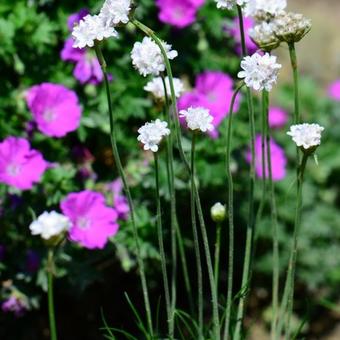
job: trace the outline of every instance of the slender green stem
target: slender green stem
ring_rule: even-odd
[[[177,217],[176,204],[176,198],[174,169],[173,150],[173,138],[171,133],[167,139],[167,160],[168,182],[170,197],[171,225],[171,246],[172,264],[171,287],[171,315],[170,334],[174,334],[175,317],[176,299],[176,288],[177,266],[177,244],[176,235],[179,228]],[[165,107],[166,117],[169,129],[172,131],[172,122],[170,114],[170,105],[168,95],[165,79],[163,74],[161,78],[162,80],[165,98]],[[185,257],[183,261],[186,261]]]
[[[295,104],[294,115],[294,124],[299,124],[301,119],[300,115],[299,94],[299,79],[298,68],[296,50],[295,45],[294,43],[290,43],[291,44],[288,44],[289,48],[291,64],[293,72],[294,82],[294,100]]]
[[[271,146],[271,142],[269,122],[269,93],[264,89],[262,93],[263,107],[263,113],[266,117],[266,130],[265,128],[266,135],[267,167],[268,179],[270,191],[271,215],[272,230],[273,240],[273,270],[272,293],[272,305],[273,315],[271,325],[271,335],[272,339],[275,339],[276,328],[277,324],[279,301],[279,275],[280,273],[279,268],[280,264],[279,259],[278,220],[277,215],[277,211],[275,195],[275,190],[272,173]]]
[[[302,196],[304,174],[308,159],[309,155],[308,153],[304,153],[301,164],[298,168],[297,181],[297,185],[298,191],[293,235],[293,240],[291,249],[289,262],[285,284],[283,297],[281,303],[279,319],[278,325],[276,333],[276,339],[280,339],[284,322],[285,316],[287,314],[288,325],[286,328],[286,334],[289,338],[289,323],[292,312],[293,305],[295,272],[297,256],[298,246],[298,239],[300,226],[301,222],[302,206],[303,201]]]
[[[250,89],[247,86],[247,99],[249,118],[250,137],[251,147],[251,155],[249,191],[249,207],[246,240],[244,263],[242,276],[241,291],[237,314],[237,320],[234,335],[234,340],[239,340],[241,337],[241,329],[243,321],[245,308],[245,304],[249,289],[252,267],[252,260],[254,253],[254,237],[255,225],[254,202],[254,191],[256,182],[255,169],[255,121],[253,101]],[[242,55],[244,56],[247,54],[245,40],[243,16],[241,7],[237,5],[240,28],[242,47]]]
[[[153,340],[154,337],[153,334],[152,317],[149,296],[146,278],[144,263],[141,253],[139,235],[138,230],[135,219],[135,213],[134,206],[129,186],[127,182],[124,170],[121,161],[117,145],[116,138],[116,133],[115,120],[113,112],[112,102],[107,70],[107,65],[103,55],[100,48],[98,44],[96,44],[95,47],[96,54],[100,64],[104,77],[109,112],[110,132],[110,137],[113,155],[116,163],[119,174],[122,180],[125,193],[127,197],[130,211],[130,216],[133,229],[133,234],[136,246],[137,259],[141,280],[144,301],[147,319],[148,328],[150,336]]]
[[[219,276],[220,258],[221,238],[221,226],[222,228],[221,222],[217,222],[216,229],[216,239],[215,244],[214,263],[214,273],[216,288],[217,293],[218,295],[219,287]]]
[[[198,296],[198,339],[203,339],[203,283],[201,261],[200,249],[198,231],[196,221],[196,211],[194,183],[195,179],[195,157],[196,137],[196,133],[194,132],[192,137],[191,154],[191,175],[192,173],[191,180],[191,216],[194,246],[196,260],[197,274]]]
[[[50,335],[50,339],[53,340],[57,340],[57,333],[55,317],[54,301],[53,290],[53,284],[54,266],[53,249],[49,249],[48,252],[47,268],[48,282],[48,307],[49,315]]]
[[[210,289],[212,298],[213,312],[214,340],[220,340],[220,324],[218,308],[218,301],[213,270],[213,266],[210,252],[209,243],[199,194],[196,183],[194,183],[194,188],[196,205],[198,217],[202,235],[205,254],[207,265]],[[180,156],[188,172],[191,177],[191,168],[183,149],[181,138],[180,122],[179,121],[177,103],[174,86],[171,66],[167,54],[161,41],[150,28],[149,28],[135,19],[131,19],[131,23],[133,24],[147,35],[153,39],[160,49],[161,53],[163,57],[168,77],[169,77],[172,104],[174,111],[174,118],[176,137],[179,150]]]
[[[170,293],[168,278],[166,262],[166,258],[164,246],[161,209],[160,195],[159,186],[159,166],[158,155],[156,151],[154,154],[155,176],[156,195],[157,209],[157,230],[159,247],[161,262],[161,267],[162,271],[163,281],[165,296],[166,307],[168,328],[168,333],[169,339],[174,339],[173,328],[173,315],[171,306]]]
[[[229,248],[228,257],[228,281],[227,294],[226,315],[224,329],[224,340],[227,340],[229,336],[230,321],[231,317],[231,312],[233,296],[232,297],[233,287],[234,263],[234,216],[233,181],[231,167],[231,149],[232,133],[233,111],[234,105],[238,94],[244,84],[243,82],[235,91],[232,98],[230,106],[226,134],[226,151],[225,149],[226,159],[227,182],[228,200],[228,218],[229,238],[228,250]]]
[[[243,16],[242,7],[238,5],[237,4],[237,9],[239,22],[241,41],[241,45],[242,57],[245,57],[247,54],[247,48],[245,38],[245,33]]]

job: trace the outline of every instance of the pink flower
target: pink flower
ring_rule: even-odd
[[[336,101],[340,101],[340,79],[335,81],[329,86],[328,90],[328,94],[330,98]]]
[[[271,154],[272,177],[274,181],[279,181],[285,178],[286,174],[286,170],[287,160],[283,149],[272,139],[270,140]],[[262,155],[262,141],[261,135],[257,135],[255,142],[255,155],[256,161],[255,167],[256,173],[259,178],[263,178]],[[266,145],[265,147],[265,165],[266,167],[265,176],[268,177],[267,160],[267,156]],[[246,156],[246,159],[250,164],[251,160],[251,153],[249,149]]]
[[[45,161],[41,153],[33,149],[31,149],[28,141],[22,138],[10,136],[5,139],[0,145],[0,182],[7,184],[21,190],[27,190],[32,188],[33,184],[39,182],[43,174],[48,166],[48,162]]]
[[[288,115],[286,111],[279,107],[271,107],[269,110],[269,124],[271,128],[280,128],[285,126],[288,120]]]
[[[47,136],[56,137],[62,137],[71,132],[77,129],[80,123],[81,113],[81,108],[78,102],[78,98],[75,92],[67,88],[62,85],[50,83],[42,83],[44,84],[34,86],[29,89],[26,94],[26,98],[27,104],[32,113],[33,117],[37,124],[38,129]]]
[[[254,24],[254,19],[250,17],[245,17],[244,20],[245,40],[246,46],[248,50],[248,54],[251,55],[257,51],[258,49],[257,45],[253,42],[248,33],[251,28],[253,28]],[[233,20],[232,28],[229,31],[232,36],[233,36],[236,43],[236,50],[240,55],[242,51],[241,46],[241,36],[238,17]]]
[[[87,190],[81,192],[69,194],[60,204],[63,214],[69,217],[72,222],[72,226],[69,232],[69,237],[72,241],[77,242],[86,248],[91,249],[99,248],[100,249],[104,248],[109,238],[117,233],[119,227],[117,223],[116,223],[118,215],[114,209],[106,206],[104,196],[99,193]]]
[[[214,126],[214,130],[209,133],[213,138],[218,138],[218,133],[217,128],[228,114],[233,94],[233,79],[227,74],[216,71],[208,71],[197,76],[195,89],[192,91],[183,95],[179,100],[178,104],[179,110],[185,110],[191,106],[196,107],[203,107],[209,109],[211,114],[214,118],[212,123]],[[234,104],[234,113],[239,109],[239,96]]]
[[[26,300],[24,296],[12,294],[9,298],[2,302],[1,307],[2,311],[7,313],[12,312],[17,317],[23,316],[28,309],[29,307]]]
[[[196,14],[198,10],[203,4],[205,0],[156,0],[156,4],[160,10],[159,15],[159,19],[161,22],[169,24],[178,28],[183,28],[188,26],[192,24],[196,19]]]

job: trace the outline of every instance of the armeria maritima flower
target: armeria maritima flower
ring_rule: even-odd
[[[229,10],[233,8],[233,7],[237,5],[241,6],[247,3],[249,1],[247,0],[215,0],[217,7],[218,8],[225,9],[229,9]]]
[[[275,16],[282,12],[287,6],[287,0],[248,0],[247,4],[245,8],[245,12],[246,16],[252,16],[254,17],[268,14],[272,16]]]
[[[208,109],[201,107],[190,107],[186,110],[181,110],[179,113],[180,117],[184,117],[187,124],[187,125],[190,130],[199,130],[203,132],[212,131],[214,127],[212,123],[213,119]]]
[[[148,82],[144,88],[145,91],[152,93],[153,96],[157,99],[159,99],[164,100],[165,96],[165,94],[163,82],[161,77],[157,77]],[[173,82],[175,95],[178,98],[184,91],[184,87],[183,83],[180,79],[176,78],[173,78]],[[170,100],[171,95],[169,78],[167,76],[165,79],[165,83],[166,91],[168,97]]]
[[[311,124],[305,123],[291,126],[289,132],[287,132],[287,135],[291,136],[293,141],[295,142],[298,147],[302,147],[305,150],[309,150],[315,148],[321,144],[321,135],[325,128],[317,124]]]
[[[106,0],[103,5],[101,9],[99,14],[108,26],[114,26],[120,24],[124,24],[128,23],[129,19],[129,15],[131,8],[131,0]]]

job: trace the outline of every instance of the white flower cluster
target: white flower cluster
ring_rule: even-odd
[[[68,217],[54,211],[49,212],[45,212],[42,214],[34,221],[30,224],[29,228],[33,236],[34,235],[40,235],[43,239],[47,240],[53,237],[61,235],[64,232],[68,230],[71,226],[71,222]]]
[[[213,118],[210,114],[209,110],[202,107],[191,107],[186,110],[181,110],[179,113],[180,117],[184,117],[186,121],[188,128],[192,130],[199,130],[203,132],[212,131],[214,128],[213,123],[212,125]]]
[[[114,26],[123,23],[127,23],[129,20],[129,15],[131,8],[131,0],[106,0],[98,15],[86,15],[73,29],[72,34],[74,41],[73,47],[76,48],[93,47],[96,40],[100,41],[106,38],[119,36]]]
[[[267,23],[266,21],[262,21],[262,22],[258,24],[249,30],[249,34],[252,40],[263,50],[268,52],[274,49],[280,45],[280,41],[277,37],[274,32],[274,26],[272,22]]]
[[[253,88],[254,90],[259,91],[264,89],[268,91],[272,89],[273,84],[277,82],[278,73],[282,66],[282,65],[277,63],[277,56],[270,56],[268,52],[263,55],[256,53],[251,56],[246,56],[241,62],[241,67],[243,70],[238,73],[238,78],[244,78],[245,84],[249,87]]]
[[[144,88],[145,91],[152,93],[152,95],[157,99],[161,99],[162,101],[165,97],[165,94],[163,82],[161,77],[157,77],[148,82]],[[176,98],[180,97],[181,95],[184,91],[184,87],[183,83],[180,79],[176,78],[173,78],[173,82],[175,94]],[[165,85],[167,94],[170,99],[171,94],[170,87],[170,82],[168,77],[166,77],[165,80]]]
[[[148,122],[144,125],[138,129],[139,137],[138,135],[137,140],[144,144],[144,150],[150,150],[153,152],[157,152],[159,148],[159,145],[163,138],[164,137],[170,135],[170,130],[166,127],[168,126],[167,122],[157,119],[153,122]]]
[[[222,9],[226,9],[230,10],[236,5],[242,6],[248,2],[248,0],[215,0],[217,7],[217,8]]]
[[[287,132],[287,135],[291,136],[293,141],[295,142],[298,147],[303,147],[303,149],[308,150],[316,147],[321,144],[321,134],[323,130],[324,132],[324,127],[317,124],[309,124],[305,123],[291,126],[289,132]]]
[[[261,16],[264,14],[268,14],[274,16],[278,15],[281,12],[287,7],[287,0],[248,0],[247,4],[245,8],[245,15],[248,16],[252,16],[256,17],[260,15]]]
[[[131,52],[132,63],[142,76],[153,75],[158,76],[160,72],[165,71],[165,66],[163,57],[160,49],[156,43],[149,37],[144,37],[143,41],[135,43]],[[164,48],[166,52],[169,59],[174,59],[178,55],[177,51],[171,49],[171,45],[164,42],[162,42]]]

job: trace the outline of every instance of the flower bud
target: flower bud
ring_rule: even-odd
[[[219,202],[216,202],[211,208],[211,217],[213,221],[217,223],[220,222],[224,221],[226,217],[226,207]]]
[[[251,38],[254,42],[260,49],[264,51],[269,52],[273,50],[279,46],[281,42],[275,34],[273,28],[274,28],[272,23],[262,22],[261,23],[257,25],[249,31],[249,34]]]

